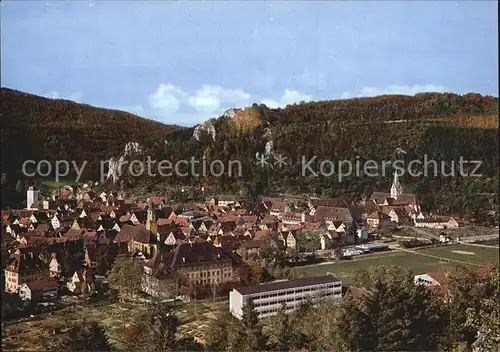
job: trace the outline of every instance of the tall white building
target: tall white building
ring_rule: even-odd
[[[403,194],[403,190],[399,180],[399,176],[396,171],[395,173],[394,171],[394,176],[393,183],[390,190],[390,194],[393,199],[397,200],[399,196],[400,196]]]
[[[28,190],[27,191],[27,209],[31,209],[36,208],[38,207],[39,197],[39,190],[34,186],[29,186]],[[35,206],[32,205],[36,202]]]
[[[321,276],[295,280],[283,280],[240,288],[234,289],[229,293],[229,308],[232,314],[239,319],[243,316],[243,308],[247,303],[250,298],[253,301],[254,307],[260,318],[276,315],[283,304],[286,304],[286,311],[290,312],[294,310],[309,298],[319,298],[342,299],[342,281],[332,276]]]

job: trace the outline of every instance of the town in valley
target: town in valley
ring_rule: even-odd
[[[457,352],[500,352],[500,168],[498,50],[498,3],[493,1],[104,1],[0,1],[1,43],[0,108],[0,167],[1,313],[2,351],[225,352],[389,352],[412,351]]]
[[[44,197],[35,185],[27,185],[25,209],[2,210],[2,245],[4,298],[2,306],[5,331],[21,331],[22,335],[13,335],[3,340],[6,348],[28,342],[32,329],[63,331],[62,320],[95,318],[105,325],[112,342],[120,346],[127,345],[127,338],[140,316],[157,305],[166,305],[179,316],[178,335],[201,350],[205,347],[214,317],[225,312],[241,320],[249,303],[258,319],[270,323],[279,314],[292,314],[308,304],[320,304],[325,301],[338,307],[345,300],[359,300],[373,289],[362,275],[384,275],[372,268],[399,266],[412,272],[413,284],[421,286],[440,299],[447,299],[449,275],[456,272],[476,278],[479,283],[498,268],[498,227],[475,226],[469,220],[422,212],[416,194],[406,194],[395,173],[391,188],[385,192],[374,192],[372,196],[356,204],[348,204],[342,199],[284,195],[265,197],[254,203],[238,195],[210,194],[179,203],[164,196],[151,194],[142,199],[132,198],[122,191],[112,192],[100,191],[96,183],[63,185]],[[43,338],[39,346],[51,346]],[[46,339],[50,341],[54,336],[49,334]]]

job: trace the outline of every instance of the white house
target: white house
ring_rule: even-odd
[[[459,227],[459,223],[452,217],[444,216],[433,216],[435,217],[430,217],[422,220],[414,219],[415,227],[425,228],[444,229],[454,229]]]
[[[58,297],[58,284],[56,280],[52,279],[41,279],[43,280],[31,281],[27,282],[21,285],[19,291],[19,295],[22,300],[39,301],[48,300],[52,300]]]
[[[62,268],[60,264],[57,259],[55,254],[52,254],[51,260],[49,263],[49,271],[50,277],[59,277],[62,271]]]
[[[218,207],[219,206],[221,206],[223,207],[235,204],[236,202],[236,197],[232,195],[221,195],[216,198]]]
[[[434,272],[432,273],[428,273],[416,275],[414,277],[414,283],[415,285],[436,286],[440,286],[446,279],[446,273],[444,272]]]
[[[357,229],[356,232],[357,237],[361,240],[367,240],[368,238],[368,231],[365,229]]]
[[[286,306],[286,312],[291,312],[300,306],[300,304],[311,298],[328,298],[340,301],[342,298],[342,281],[332,276],[321,276],[295,280],[284,280],[233,289],[229,295],[229,308],[232,314],[239,319],[241,319],[244,307],[250,299],[252,300],[256,311],[260,318],[276,315],[279,309],[285,304]]]
[[[91,291],[90,284],[92,280],[92,273],[88,270],[81,271],[76,271],[71,278],[67,283],[67,287],[71,292],[79,294],[85,291],[89,292]]]

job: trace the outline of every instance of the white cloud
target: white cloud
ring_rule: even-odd
[[[153,109],[160,110],[164,114],[170,114],[175,113],[179,110],[182,100],[187,96],[185,92],[181,89],[171,84],[165,84],[161,83],[158,87],[154,93],[150,95],[149,100],[150,104]]]
[[[81,92],[75,92],[69,95],[62,95],[57,92],[57,91],[53,91],[45,95],[47,97],[53,99],[60,99],[69,100],[77,102],[80,102],[83,97],[83,93]]]
[[[196,93],[188,98],[188,103],[198,111],[205,113],[219,113],[224,110],[231,107],[237,107],[248,104],[251,95],[240,89],[227,89],[223,87],[215,85],[203,85]]]
[[[296,90],[286,89],[284,93],[280,99],[276,100],[268,99],[262,100],[262,104],[264,104],[270,108],[276,108],[280,107],[283,108],[289,105],[297,103],[304,101],[308,102],[313,100],[312,95],[304,94]]]
[[[386,88],[365,87],[360,90],[356,92],[346,92],[342,93],[341,98],[344,99],[360,97],[371,97],[381,95],[391,95],[395,94],[408,95],[414,95],[418,93],[427,92],[446,92],[448,89],[444,86],[429,84],[425,85],[415,85],[411,86],[407,85],[390,85]]]
[[[243,108],[252,104],[261,102],[270,108],[284,107],[291,104],[298,103],[302,101],[312,101],[312,95],[304,94],[296,90],[286,89],[279,99],[263,99],[262,97],[248,93],[241,89],[233,89],[224,87],[217,85],[203,85],[198,89],[191,92],[187,92],[177,86],[170,83],[166,84],[162,83],[158,87],[155,92],[150,95],[149,100],[149,107],[139,111],[124,107],[123,105],[120,109],[136,113],[140,115],[144,113],[158,120],[169,123],[184,124],[194,124],[199,123],[209,118],[220,116],[226,110],[230,108]]]

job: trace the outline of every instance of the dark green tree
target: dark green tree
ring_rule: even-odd
[[[299,343],[296,338],[296,332],[292,323],[291,318],[287,315],[286,308],[286,304],[283,304],[278,313],[274,318],[273,316],[273,322],[270,329],[269,338],[269,342],[271,346],[273,351],[289,351],[297,347]]]
[[[1,176],[1,183],[0,181],[1,186],[6,186],[7,184],[7,175],[6,173],[2,173]]]
[[[69,351],[110,351],[111,347],[105,332],[101,325],[97,322],[93,321],[91,322],[85,322],[76,325],[71,328],[68,335],[69,338],[64,347]]]
[[[359,298],[346,300],[343,304],[339,321],[340,335],[345,347],[350,350],[436,350],[441,340],[446,323],[437,300],[430,292],[420,285],[414,285],[412,273],[402,268],[389,268],[383,275],[379,275],[384,271],[380,270],[371,277],[372,283],[367,286],[368,293]]]
[[[21,193],[23,192],[23,184],[21,180],[18,180],[15,187],[16,192]]]
[[[253,302],[250,298],[244,306],[241,319],[233,328],[228,335],[228,349],[231,351],[235,350],[244,351],[265,351],[267,344],[267,337],[263,332],[262,325],[259,319],[258,314],[255,310]]]

